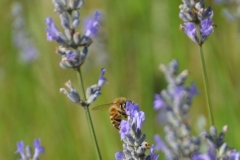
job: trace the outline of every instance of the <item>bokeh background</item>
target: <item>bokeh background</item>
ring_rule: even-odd
[[[200,94],[194,98],[190,115],[193,135],[201,134],[197,125],[199,116],[205,116],[207,122],[205,129],[209,128],[200,59],[197,46],[178,28],[181,22],[178,16],[181,1],[155,0],[148,1],[138,0],[115,1],[111,0],[87,0],[81,11],[82,22],[86,16],[90,15],[96,10],[102,11],[103,19],[98,39],[90,46],[91,50],[85,63],[82,67],[82,71],[84,78],[85,88],[97,82],[101,68],[107,68],[106,76],[109,83],[102,88],[102,94],[91,107],[112,102],[117,97],[124,96],[139,104],[141,108],[146,114],[146,121],[143,127],[143,131],[147,136],[147,140],[152,144],[154,134],[158,133],[164,137],[163,128],[155,121],[156,113],[153,109],[153,96],[166,86],[165,79],[159,69],[160,62],[166,64],[175,58],[179,60],[180,70],[189,69],[190,73],[188,83],[194,81],[199,88]],[[61,69],[59,66],[60,56],[55,53],[56,42],[46,42],[46,36],[44,19],[48,16],[52,16],[55,22],[59,25],[58,15],[53,12],[53,6],[51,0],[25,0],[19,1],[22,5],[26,28],[28,32],[28,36],[36,47],[39,54],[35,61],[29,62],[22,62],[19,58],[19,50],[13,43],[13,24],[16,19],[11,14],[13,0],[0,0],[0,21],[0,137],[0,159],[16,159],[20,156],[13,153],[16,151],[16,143],[22,140],[28,145],[32,145],[34,139],[39,138],[47,152],[40,159],[64,160],[68,159],[81,160],[88,160],[97,159],[87,125],[83,108],[71,103],[64,95],[59,93],[59,88],[63,87],[65,82],[70,79],[75,87],[80,91],[75,71]],[[203,46],[208,70],[211,97],[216,125],[219,130],[227,123],[230,128],[226,138],[229,145],[239,150],[240,146],[239,138],[240,126],[239,114],[240,100],[240,76],[239,72],[240,64],[240,39],[237,19],[231,22],[223,16],[221,11],[228,6],[217,5],[212,1],[207,0],[206,6],[211,5],[214,11],[214,21],[217,26],[214,32]],[[116,152],[123,149],[117,129],[113,128],[109,120],[108,110],[91,112],[103,160],[112,160]]]

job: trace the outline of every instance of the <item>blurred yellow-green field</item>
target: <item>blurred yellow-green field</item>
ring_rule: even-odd
[[[199,116],[204,115],[207,121],[206,130],[209,127],[200,58],[197,45],[192,42],[183,32],[179,30],[179,26],[182,22],[178,15],[181,1],[157,0],[146,1],[142,0],[127,0],[123,1],[103,0],[88,0],[80,10],[82,23],[84,18],[99,9],[102,13],[104,18],[100,29],[103,48],[98,49],[98,45],[92,44],[90,48],[90,52],[84,64],[81,68],[85,87],[95,84],[98,80],[101,68],[107,68],[106,76],[109,82],[101,90],[101,96],[93,103],[91,107],[112,102],[117,97],[124,96],[139,104],[141,108],[146,114],[146,120],[143,127],[143,131],[147,136],[148,142],[153,143],[153,136],[157,133],[164,136],[163,130],[156,122],[156,113],[153,109],[153,96],[167,86],[163,74],[159,69],[159,64],[166,64],[175,58],[180,62],[180,70],[188,69],[190,73],[188,83],[194,81],[198,87],[200,94],[194,98],[190,115],[193,134],[200,134],[196,124]],[[19,51],[12,43],[12,27],[13,19],[11,12],[12,0],[1,0],[0,20],[1,24],[0,33],[0,140],[0,160],[17,159],[19,155],[13,153],[17,150],[16,143],[22,140],[28,145],[32,145],[34,139],[39,138],[46,151],[40,159],[69,160],[90,160],[97,159],[87,124],[84,109],[70,102],[65,95],[59,93],[59,89],[63,87],[66,81],[70,80],[80,93],[81,88],[79,87],[75,71],[59,68],[60,55],[55,54],[56,42],[47,42],[46,37],[44,18],[52,16],[55,22],[60,25],[58,15],[53,11],[54,7],[50,0],[25,0],[19,1],[23,6],[23,14],[31,37],[39,52],[39,56],[33,63],[19,63]],[[214,32],[203,46],[208,72],[211,97],[216,125],[219,130],[226,124],[230,127],[226,139],[230,146],[239,150],[240,146],[239,136],[240,130],[240,120],[239,116],[240,108],[240,38],[237,21],[230,22],[222,16],[221,11],[225,6],[216,5],[211,1],[207,1],[206,6],[211,5],[214,11],[214,22],[217,26]],[[113,160],[116,152],[123,149],[117,129],[113,128],[109,120],[108,110],[91,112],[103,160]],[[78,28],[81,33],[83,28]],[[162,153],[160,159],[164,159]]]

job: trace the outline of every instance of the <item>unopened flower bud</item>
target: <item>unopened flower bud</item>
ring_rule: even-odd
[[[72,29],[76,29],[79,25],[80,21],[79,19],[80,15],[79,11],[74,11],[72,17]]]
[[[69,18],[68,14],[65,12],[63,12],[59,14],[60,19],[61,23],[62,26],[66,29],[70,29],[70,25]]]
[[[64,88],[60,88],[60,93],[62,93],[66,95],[67,95],[68,99],[74,103],[80,103],[80,97],[77,91],[72,85],[70,79],[69,81],[65,83],[65,86],[69,88],[71,90],[69,91],[68,91]]]

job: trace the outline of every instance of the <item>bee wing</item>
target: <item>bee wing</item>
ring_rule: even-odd
[[[108,103],[110,104],[105,104],[93,107],[92,110],[100,110],[109,109],[110,108],[112,104],[115,104],[113,103]]]

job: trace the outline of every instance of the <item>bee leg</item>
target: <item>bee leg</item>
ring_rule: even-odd
[[[128,116],[125,111],[126,110],[122,111],[118,111],[118,113],[122,115],[123,116],[125,117],[123,118],[127,118]]]
[[[119,128],[121,120],[122,119],[113,119],[111,123],[113,124],[113,126],[119,130],[121,128]]]

